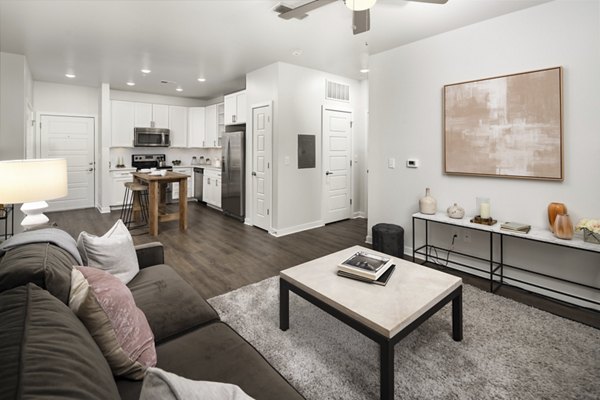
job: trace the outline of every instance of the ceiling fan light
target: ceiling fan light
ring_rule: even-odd
[[[345,0],[345,5],[351,10],[356,11],[360,11],[369,9],[375,4],[377,0]]]

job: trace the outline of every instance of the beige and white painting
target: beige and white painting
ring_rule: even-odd
[[[445,170],[446,174],[477,175],[557,180],[563,180],[562,152],[561,90],[561,67],[548,69],[444,86],[444,132]]]

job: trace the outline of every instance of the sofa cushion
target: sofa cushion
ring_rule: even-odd
[[[52,244],[46,243],[33,243],[19,246],[8,251],[0,261],[0,292],[14,288],[31,282],[42,288],[47,290],[61,301],[67,305],[70,290],[71,268],[78,263],[68,252]]]
[[[110,368],[96,344],[83,325],[66,305],[62,303],[48,292],[31,283],[0,293],[0,393],[0,397],[8,399],[44,399],[48,398],[61,399],[118,399],[118,392]]]
[[[237,385],[248,395],[257,399],[266,400],[298,400],[303,398],[263,357],[262,355],[225,323],[219,322],[214,322],[203,327],[163,343],[157,346],[158,367],[164,370],[189,379],[229,383]],[[122,400],[139,399],[142,383],[118,379],[117,384]]]
[[[128,284],[137,305],[145,314],[155,337],[155,341],[159,343],[170,337],[181,334],[199,326],[218,319],[218,314],[200,295],[169,266],[163,264],[141,269],[134,279]]]
[[[139,400],[254,400],[247,395],[236,385],[226,383],[205,381],[197,381],[184,378],[172,373],[156,368],[149,368],[145,375]]]
[[[143,379],[146,368],[156,365],[156,355],[153,335],[143,312],[137,308],[130,291],[118,278],[105,271],[90,267],[75,267],[72,272],[72,285],[69,306],[83,322],[106,358],[112,370],[114,375],[127,377],[133,379]]]
[[[126,284],[138,273],[139,269],[138,260],[132,238],[127,228],[120,219],[101,237],[87,233],[84,231],[80,233],[77,242],[77,247],[86,266],[94,267],[107,271],[119,279]]]

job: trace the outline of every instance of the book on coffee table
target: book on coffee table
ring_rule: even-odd
[[[506,223],[501,224],[500,228],[503,230],[518,232],[527,233],[530,231],[531,227],[530,225],[521,223],[513,222],[504,222]]]
[[[376,280],[392,265],[391,258],[377,255],[363,251],[359,251],[341,262],[338,266],[338,270],[372,280]]]
[[[394,271],[396,266],[393,263],[377,280],[373,280],[349,273],[340,270],[336,271],[339,276],[360,281],[373,284],[384,286],[387,284],[391,276]]]

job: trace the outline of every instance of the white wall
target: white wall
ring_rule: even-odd
[[[97,116],[99,104],[99,88],[47,82],[39,81],[35,81],[33,85],[34,101],[35,112],[55,114],[62,114],[80,116]]]
[[[321,151],[322,139],[322,106],[337,109],[352,110],[355,122],[362,119],[362,123],[355,123],[353,131],[353,143],[357,143],[354,149],[359,164],[353,171],[353,198],[361,199],[361,188],[358,183],[365,181],[366,168],[364,162],[359,162],[364,158],[364,138],[366,134],[364,127],[365,102],[361,100],[361,83],[355,80],[285,63],[276,63],[248,74],[246,79],[247,83],[248,116],[252,116],[251,105],[272,100],[274,104],[273,115],[273,216],[272,225],[274,234],[281,235],[323,225],[322,212],[322,155]],[[297,138],[298,134],[316,134],[316,169],[297,169]],[[327,79],[351,85],[351,103],[325,100],[325,83]],[[365,209],[359,209],[361,202],[353,203],[353,211],[359,215],[364,215]],[[248,195],[251,199],[251,185],[247,184]],[[251,119],[246,132],[251,135]],[[247,154],[251,154],[251,144],[247,144]],[[251,204],[247,203],[248,215],[251,215]],[[247,176],[247,183],[252,181]]]
[[[28,103],[31,104],[31,75],[28,67],[26,58],[22,55],[0,52],[0,160],[20,159],[25,158],[25,151],[26,125],[27,117],[26,112]]]
[[[481,196],[491,197],[492,216],[501,221],[516,220],[539,226],[546,226],[546,206],[553,201],[565,202],[575,223],[581,217],[600,217],[600,169],[597,162],[600,149],[600,3],[596,1],[575,1],[559,0],[476,24],[397,48],[374,56],[370,58],[369,197],[369,235],[371,226],[380,222],[397,223],[405,228],[407,251],[411,246],[411,214],[418,211],[418,199],[424,195],[425,187],[430,187],[441,211],[456,201],[471,215],[475,214],[475,197]],[[556,66],[563,66],[563,111],[565,179],[561,182],[475,177],[448,176],[443,174],[442,115],[442,87],[447,84]],[[520,243],[514,247],[523,263],[550,273],[584,282],[600,283],[597,255],[576,253],[547,246],[539,247]],[[473,244],[458,244],[475,251],[486,246],[484,239],[473,238]],[[403,166],[408,157],[421,159],[420,169],[408,169]],[[397,169],[387,169],[388,157],[396,157]],[[449,245],[450,233],[439,238],[445,245]]]

